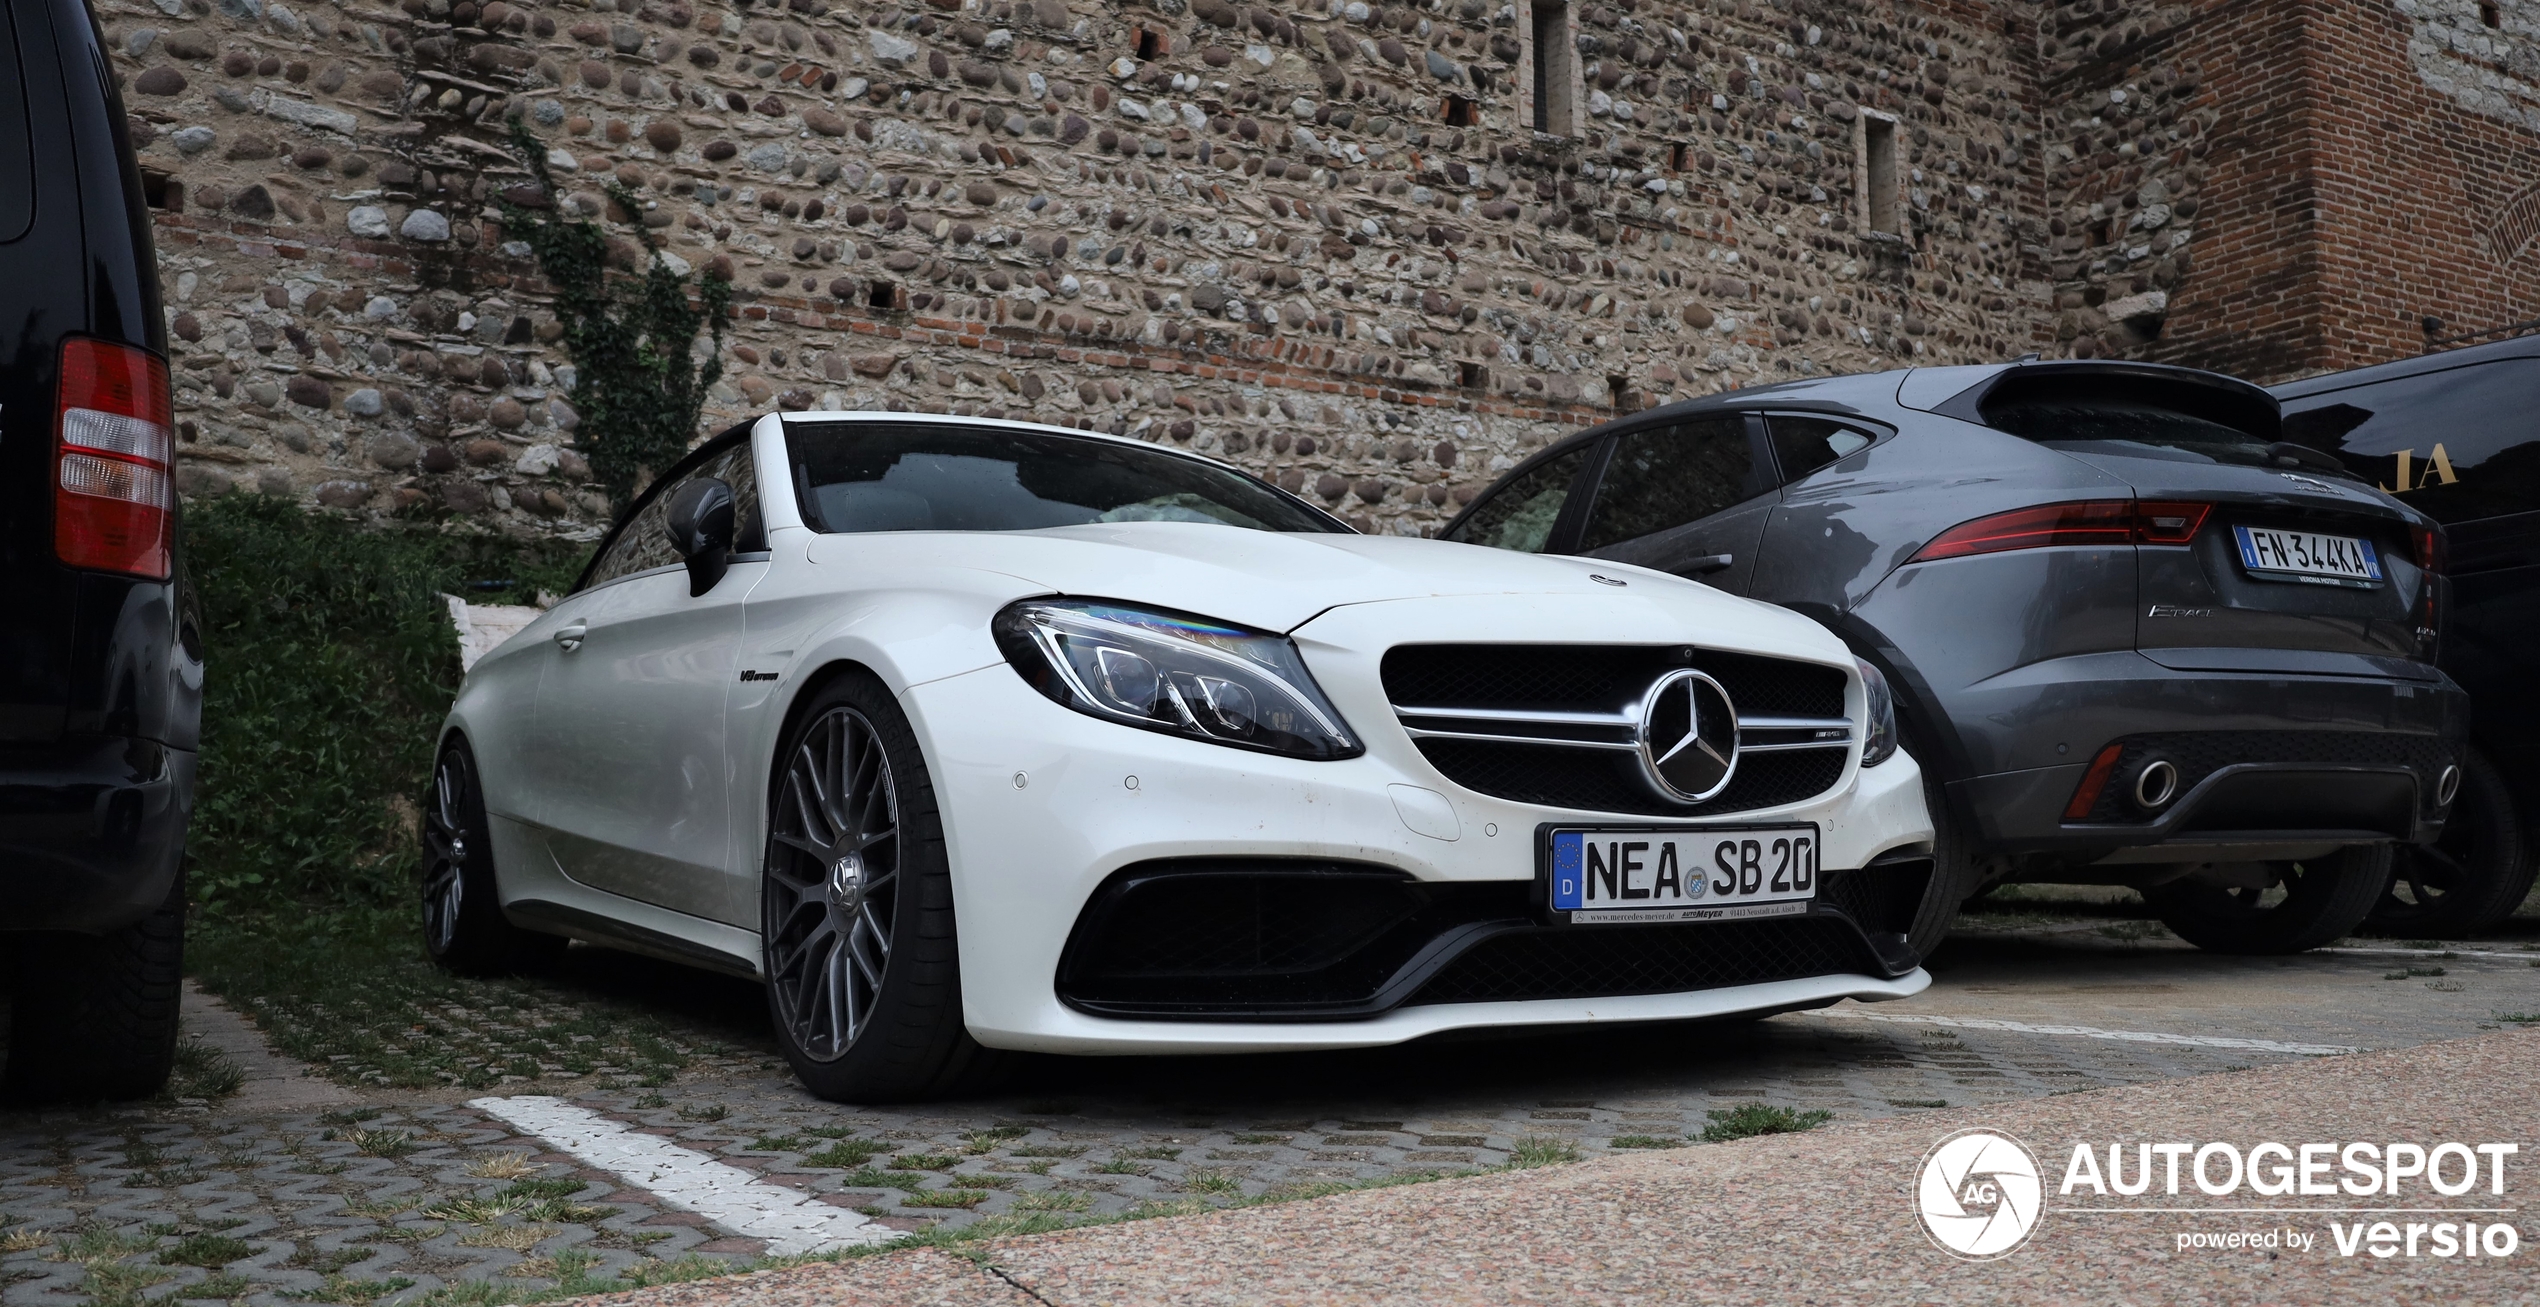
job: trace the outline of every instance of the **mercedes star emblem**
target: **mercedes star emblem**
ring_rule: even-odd
[[[1698,670],[1680,667],[1661,676],[1644,695],[1637,727],[1637,745],[1645,778],[1662,798],[1686,804],[1706,802],[1726,788],[1735,770],[1739,745],[1735,707],[1718,681]]]

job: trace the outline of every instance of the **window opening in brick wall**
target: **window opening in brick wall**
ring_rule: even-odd
[[[1622,410],[1626,405],[1629,392],[1628,376],[1620,374],[1613,374],[1606,377],[1611,407]]]
[[[1688,143],[1678,142],[1669,145],[1668,164],[1669,170],[1679,172],[1686,170],[1690,166],[1691,156],[1691,147]]]
[[[1445,125],[1460,127],[1479,127],[1478,104],[1473,98],[1455,94],[1449,94],[1444,97],[1442,116]]]
[[[1862,221],[1869,231],[1902,235],[1903,228],[1898,200],[1899,170],[1896,120],[1864,112],[1858,119],[1861,126],[1861,162],[1863,171]]]
[[[165,172],[143,167],[141,175],[146,207],[180,213],[184,211],[184,185]]]
[[[897,307],[897,289],[894,284],[877,279],[868,284],[867,303],[869,307],[888,310]]]
[[[1572,135],[1574,120],[1572,90],[1575,79],[1575,49],[1570,34],[1569,10],[1566,3],[1535,0],[1530,9],[1533,64],[1533,115],[1535,131],[1558,136]]]
[[[1484,364],[1467,360],[1458,362],[1458,380],[1461,387],[1468,389],[1486,389],[1489,384],[1489,372]]]
[[[2490,29],[2501,29],[2501,13],[2499,5],[2494,3],[2482,3],[2478,6],[2481,22]]]
[[[1161,57],[1164,52],[1163,45],[1163,34],[1156,30],[1140,28],[1135,31],[1134,48],[1136,58],[1143,61],[1150,61]]]

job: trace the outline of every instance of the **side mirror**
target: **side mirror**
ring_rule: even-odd
[[[685,559],[693,597],[703,595],[716,585],[728,569],[729,553],[736,533],[736,497],[730,485],[718,478],[700,478],[685,483],[674,492],[666,514],[665,527],[671,548]]]

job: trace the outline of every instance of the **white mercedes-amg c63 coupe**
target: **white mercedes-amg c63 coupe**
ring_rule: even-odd
[[[1655,571],[1416,539],[1368,537],[1248,474],[1165,447],[1051,427],[901,413],[768,415],[707,442],[655,483],[604,542],[573,592],[472,669],[443,729],[425,838],[424,920],[431,953],[454,970],[495,971],[571,937],[764,980],[781,1046],[819,1095],[866,1102],[946,1091],[1002,1048],[1099,1054],[1379,1046],[1451,1029],[1750,1015],[1915,994],[1929,982],[1918,964],[1956,904],[1934,885],[1924,781],[1898,741],[1885,683],[1814,621]]]

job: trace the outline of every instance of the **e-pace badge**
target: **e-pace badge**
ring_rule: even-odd
[[[1945,1137],[1925,1158],[1920,1173],[1917,1202],[1926,1235],[1944,1251],[1968,1260],[1991,1260],[2008,1255],[2025,1243],[2036,1226],[2042,1207],[2043,1182],[2034,1156],[2017,1140],[1989,1130],[1970,1129]]]

